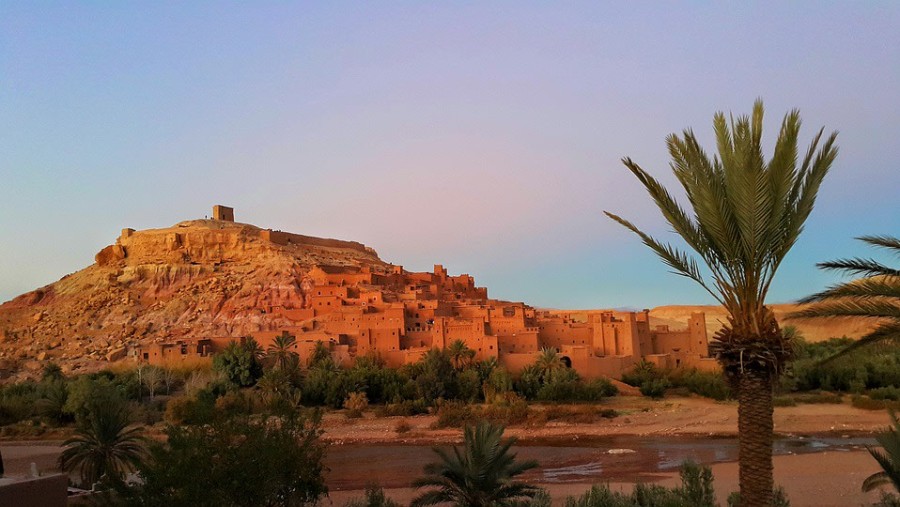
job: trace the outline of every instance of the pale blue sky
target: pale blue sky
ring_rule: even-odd
[[[656,2],[586,3],[478,3],[56,2],[3,1],[0,12],[0,302],[91,264],[95,252],[113,241],[122,227],[161,227],[207,214],[215,202],[236,207],[237,220],[300,233],[357,240],[375,247],[384,259],[420,271],[442,262],[452,273],[469,272],[496,297],[555,307],[644,307],[675,303],[705,303],[711,300],[686,280],[670,274],[635,237],[601,215],[608,208],[665,238],[670,236],[653,206],[618,160],[627,155],[669,183],[664,136],[691,126],[711,148],[710,122],[715,110],[747,113],[756,97],[765,99],[770,134],[788,109],[799,107],[804,119],[804,144],[819,126],[839,130],[840,153],[804,236],[783,266],[770,300],[790,302],[836,279],[813,268],[815,262],[868,252],[851,239],[862,234],[900,234],[900,4],[893,2],[660,3]]]

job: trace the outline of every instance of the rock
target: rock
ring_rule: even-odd
[[[126,350],[123,346],[119,348],[115,348],[106,354],[106,361],[111,362],[116,361],[125,358],[126,354]]]
[[[38,353],[36,357],[36,358],[38,361],[42,361],[46,360],[48,356],[47,352],[43,351],[39,353]]]
[[[95,255],[96,264],[100,266],[107,266],[115,264],[126,257],[125,249],[121,246],[117,244],[105,247]]]

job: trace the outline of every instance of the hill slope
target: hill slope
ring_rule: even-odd
[[[125,230],[115,244],[105,248],[97,254],[95,263],[52,284],[22,295],[0,306],[0,369],[39,369],[43,360],[56,359],[68,370],[77,370],[122,354],[127,343],[151,341],[191,334],[213,336],[239,336],[252,331],[269,330],[286,323],[265,313],[266,307],[298,305],[302,298],[299,282],[312,265],[361,266],[386,266],[374,251],[358,243],[307,237],[264,230],[251,225],[217,220],[195,220],[180,223],[168,228],[139,231]]]

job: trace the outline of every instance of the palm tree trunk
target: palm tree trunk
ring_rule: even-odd
[[[738,374],[739,457],[739,478],[741,502],[741,507],[767,507],[772,505],[774,484],[773,477],[772,447],[773,441],[773,399],[771,375],[767,372],[746,370]]]

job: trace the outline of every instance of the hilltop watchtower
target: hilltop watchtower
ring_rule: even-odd
[[[233,208],[221,205],[213,205],[213,219],[218,220],[230,222],[234,222],[234,212]]]

